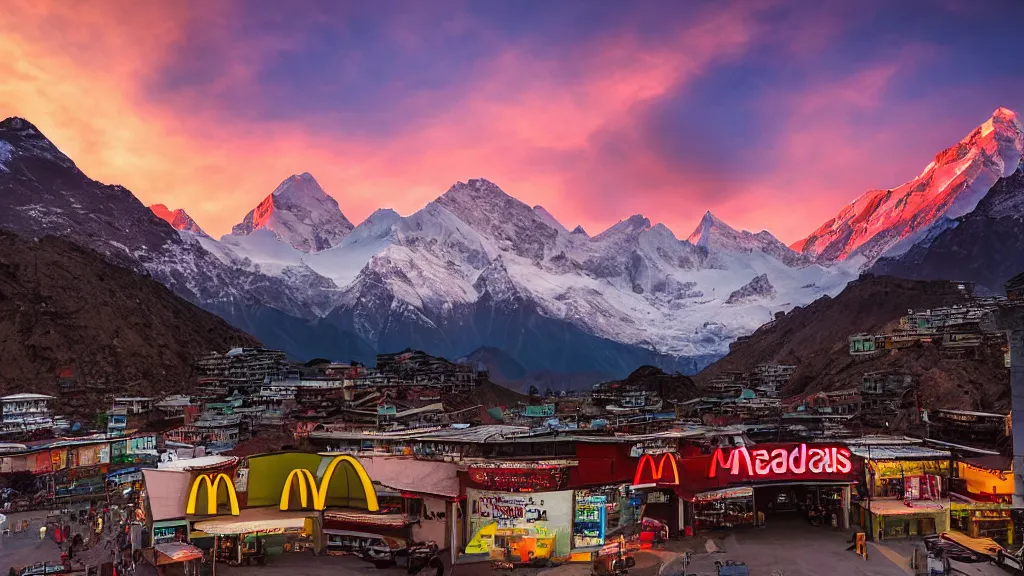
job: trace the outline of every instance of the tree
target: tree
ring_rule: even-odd
[[[539,391],[537,387],[535,385],[531,385],[529,388],[528,393],[531,399],[535,398],[539,395]]]

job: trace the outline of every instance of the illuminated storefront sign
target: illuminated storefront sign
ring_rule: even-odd
[[[650,454],[644,454],[639,461],[633,480],[633,486],[678,486],[680,482],[680,477],[675,453],[665,453],[660,455],[657,465],[655,465],[655,457]]]
[[[707,476],[713,478],[723,475],[762,478],[781,476],[788,476],[848,474],[852,471],[851,451],[843,447],[810,447],[802,443],[789,450],[782,448],[757,448],[750,450],[745,447],[732,448],[727,454],[722,448],[718,448],[712,456]]]
[[[217,499],[218,491],[222,481],[226,487],[231,515],[239,516],[239,506],[233,482],[230,477],[223,473],[218,473],[212,481],[210,475],[200,475],[195,479],[191,488],[186,508],[186,515],[197,515],[196,506],[200,487],[205,485],[207,492],[207,500],[206,515],[217,515]]]
[[[510,462],[492,466],[482,465],[469,467],[468,474],[471,482],[476,485],[488,490],[507,492],[540,492],[560,490],[566,487],[569,477],[567,467],[561,464],[523,463],[514,463]]]
[[[298,480],[299,503],[304,508],[312,502],[313,510],[323,510],[326,506],[329,486],[336,469],[343,464],[353,471],[365,496],[368,511],[375,512],[379,510],[379,506],[375,490],[369,477],[361,463],[354,456],[342,455],[334,458],[328,465],[318,486],[315,476],[309,470],[302,468],[293,469],[288,475],[283,487],[280,500],[280,510],[288,510],[290,505],[291,488],[294,480]],[[347,470],[342,473],[347,475]]]

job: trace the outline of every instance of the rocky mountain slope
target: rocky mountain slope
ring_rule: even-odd
[[[698,396],[700,391],[692,378],[678,373],[669,374],[653,366],[641,366],[622,380],[604,383],[603,387],[612,388],[623,386],[632,389],[641,389],[657,394],[659,398],[674,404],[684,402]]]
[[[846,207],[806,238],[794,244],[791,248],[825,263],[854,259],[870,264],[882,255],[895,256],[906,251],[919,241],[948,226],[952,220],[970,213],[998,179],[1008,177],[1018,168],[1024,148],[1024,127],[1014,111],[999,107],[990,118],[955,145],[939,153],[918,177],[894,189],[868,191]]]
[[[195,356],[211,351],[258,343],[252,337],[230,326],[223,320],[178,297],[160,283],[112,263],[97,253],[63,238],[47,237],[37,241],[0,231],[0,394],[30,391],[58,395],[58,372],[66,369],[78,380],[77,388],[61,398],[65,406],[91,415],[104,404],[103,395],[113,391],[129,395],[152,395],[155,389],[167,394],[186,390],[194,383],[190,368]]]
[[[876,276],[865,276],[852,282],[835,298],[824,297],[805,307],[800,307],[754,332],[749,339],[735,343],[731,352],[694,377],[699,384],[705,384],[726,371],[749,371],[761,363],[793,364],[797,366],[789,386],[783,391],[786,396],[811,392],[859,387],[864,373],[879,370],[897,369],[919,377],[923,401],[932,408],[953,407],[982,410],[1005,410],[1009,404],[1009,382],[1000,347],[986,348],[979,359],[952,359],[942,357],[934,346],[919,346],[865,358],[849,356],[848,336],[860,333],[880,333],[892,328],[909,309],[925,309],[961,303],[965,296],[953,283],[908,280]]]
[[[30,122],[16,117],[0,121],[0,229],[37,239],[49,235],[62,236],[98,252],[111,261],[158,280],[180,296],[218,314],[245,330],[265,331],[263,341],[272,347],[306,343],[311,337],[307,326],[332,307],[337,288],[329,281],[300,265],[275,269],[273,274],[265,274],[258,265],[239,257],[227,264],[201,244],[213,240],[202,234],[174,228],[141,203],[127,188],[92,181]],[[320,347],[310,353],[317,356],[325,346],[334,351],[334,346],[318,339],[310,343]],[[293,352],[303,352],[298,348],[288,349]]]
[[[954,220],[930,237],[923,240],[898,256],[880,259],[871,269],[873,273],[920,279],[952,279],[976,283],[980,291],[997,295],[1002,293],[1004,282],[1024,269],[1024,162],[1013,174],[998,181],[972,212]]]

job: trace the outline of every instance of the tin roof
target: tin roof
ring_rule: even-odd
[[[871,460],[927,460],[950,459],[951,452],[918,446],[905,445],[901,446],[865,446],[849,445],[849,449],[854,455]]]
[[[936,412],[941,413],[983,417],[1000,418],[1005,418],[1008,416],[1004,414],[991,413],[976,411],[951,409],[937,409]]]
[[[0,397],[0,401],[34,400],[53,399],[54,397],[49,395],[32,393],[19,393],[6,396]]]

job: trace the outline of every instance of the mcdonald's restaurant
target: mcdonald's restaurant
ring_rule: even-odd
[[[209,457],[195,460],[196,464],[212,463],[179,470],[145,470],[144,475],[151,542],[154,546],[188,541],[219,561],[233,565],[260,564],[270,556],[292,553],[354,553],[370,547],[409,541],[434,541],[442,548],[458,549],[460,528],[459,485],[454,463],[418,461],[391,457],[355,457],[346,454],[293,452],[253,455],[241,461],[230,457]]]
[[[377,492],[360,460],[346,455],[336,456],[296,452],[286,452],[249,457],[243,468],[235,458],[221,458],[215,464],[180,470],[158,469],[144,471],[145,491],[151,546],[189,541],[207,554],[214,554],[217,561],[234,565],[264,562],[269,555],[299,552],[320,552],[327,548],[322,527],[324,514],[343,512],[373,515],[381,510]]]
[[[741,442],[725,443],[713,446],[685,443],[676,451],[644,455],[638,463],[632,487],[645,493],[647,505],[642,514],[666,524],[670,535],[692,535],[700,531],[737,528],[776,521],[806,523],[813,526],[849,528],[852,489],[857,477],[851,452],[845,447],[833,444],[771,443],[752,445]]]

